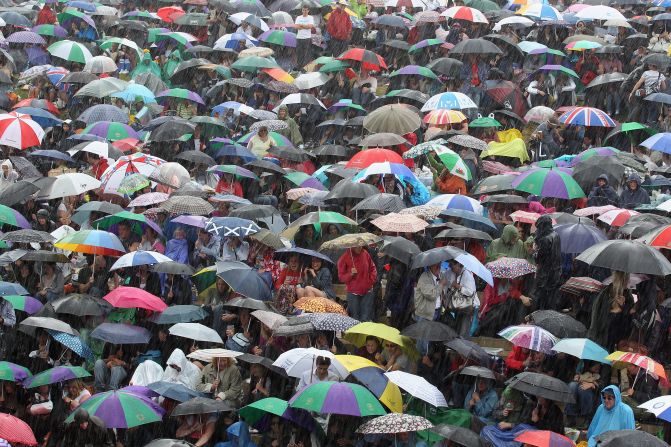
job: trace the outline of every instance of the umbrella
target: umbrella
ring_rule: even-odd
[[[5,413],[0,413],[0,439],[3,439],[15,445],[25,445],[34,446],[38,444],[32,430],[28,424],[21,419]]]
[[[497,333],[498,335],[508,340],[516,346],[517,346],[548,354],[552,351],[552,347],[557,343],[559,339],[549,332],[537,326],[529,325],[521,325],[519,326],[510,326]]]
[[[125,253],[125,249],[117,236],[106,231],[98,230],[80,230],[57,241],[54,246],[63,250],[89,254],[111,256],[119,256]]]
[[[75,42],[67,39],[58,41],[50,45],[47,50],[52,56],[69,61],[84,64],[93,57],[87,47],[81,43]]]
[[[179,215],[184,214],[206,216],[213,212],[214,210],[213,206],[208,202],[198,197],[180,196],[175,196],[169,198],[161,204],[160,209],[168,213]]]
[[[465,447],[481,447],[483,443],[480,437],[474,432],[466,428],[445,424],[440,424],[431,429],[431,432],[436,434],[443,438],[449,442]]]
[[[172,417],[191,415],[209,414],[213,413],[226,412],[234,410],[232,406],[225,401],[212,399],[203,397],[196,397],[185,402],[178,404],[173,410],[171,414]]]
[[[347,162],[346,167],[351,168],[364,169],[374,163],[390,162],[391,163],[403,163],[402,157],[395,152],[387,149],[367,149],[356,154]]]
[[[586,197],[579,184],[567,173],[559,169],[536,168],[527,171],[516,177],[511,184],[516,190],[527,192],[542,197],[551,197],[567,199],[572,199]]]
[[[275,329],[283,323],[287,322],[287,318],[284,316],[274,312],[262,310],[256,310],[251,313],[252,316],[256,317],[259,321],[272,330]]]
[[[302,310],[306,312],[321,313],[337,313],[343,315],[347,315],[346,310],[338,303],[329,299],[320,297],[305,297],[295,301],[293,304],[294,308]]]
[[[365,198],[352,208],[353,211],[365,210],[366,211],[373,211],[381,213],[393,212],[397,212],[405,208],[403,201],[398,195],[386,193],[378,193]]]
[[[30,315],[34,314],[40,310],[44,306],[41,302],[33,297],[21,295],[4,295],[0,297],[11,304],[14,310],[23,311]]]
[[[401,335],[418,340],[435,341],[448,341],[457,338],[458,334],[451,328],[443,323],[435,321],[422,320],[405,328],[401,333]]]
[[[0,240],[17,243],[47,243],[52,242],[56,239],[51,234],[43,231],[28,229],[20,229],[22,230],[11,231],[6,233],[0,237]]]
[[[316,424],[314,420],[307,411],[300,409],[290,407],[287,401],[274,397],[268,397],[259,400],[239,409],[239,416],[250,424],[262,430],[269,425],[267,420],[269,415],[276,415],[285,420],[296,424],[310,431],[314,429]]]
[[[162,438],[160,439],[156,439],[145,445],[145,447],[193,447],[193,444],[186,441],[173,439]]]
[[[384,374],[389,380],[414,397],[430,404],[435,407],[447,407],[447,403],[443,395],[438,388],[431,384],[422,377],[402,371],[391,371]]]
[[[463,254],[465,254],[465,251],[455,247],[449,246],[444,246],[425,251],[414,256],[413,262],[410,269],[414,269],[426,267],[454,259]]]
[[[477,105],[465,94],[457,92],[446,92],[444,93],[440,93],[432,97],[425,103],[421,109],[422,112],[425,112],[438,109],[443,109],[460,110],[470,108],[477,108]],[[492,45],[494,44],[488,43]]]
[[[187,338],[193,340],[200,341],[223,344],[223,341],[216,331],[199,323],[177,323],[169,328],[169,333],[176,336]]]
[[[344,235],[323,243],[320,248],[320,251],[346,249],[356,247],[363,247],[378,243],[382,241],[381,238],[371,233],[354,233]]]
[[[628,240],[611,240],[598,243],[587,249],[578,256],[576,260],[581,261],[593,266],[631,273],[638,273],[663,276],[671,274],[671,263],[657,250],[640,242]]]
[[[559,118],[560,123],[571,125],[580,125],[588,127],[615,127],[616,125],[615,121],[608,115],[600,109],[589,107],[575,107],[561,115]]]
[[[95,357],[94,353],[88,345],[82,341],[80,337],[64,333],[51,330],[46,330],[54,339],[73,352],[83,358],[90,361],[94,361]]]
[[[520,442],[526,445],[541,447],[575,447],[575,443],[567,437],[551,431],[545,430],[528,430],[515,437],[515,441]]]
[[[115,307],[120,308],[140,308],[154,311],[161,312],[167,308],[167,306],[160,298],[149,293],[142,289],[135,287],[130,287],[122,286],[115,289],[103,297],[107,301]]]
[[[175,305],[167,308],[160,313],[155,314],[151,316],[150,321],[151,321],[157,324],[172,324],[197,321],[205,319],[208,314],[206,310],[199,306],[191,305]]]
[[[279,355],[277,359],[273,362],[273,366],[284,370],[289,377],[293,377],[300,378],[307,371],[312,371],[314,368],[314,363],[317,357],[323,357],[333,359],[334,355],[329,351],[321,350],[312,347],[308,348],[294,348]],[[347,377],[349,372],[339,363],[333,361],[329,369],[331,373],[342,378]]]
[[[111,271],[123,268],[145,265],[151,265],[163,262],[171,262],[170,258],[157,252],[137,250],[137,251],[125,254],[118,259],[109,269]]]
[[[671,397],[667,395],[661,396],[648,401],[638,406],[638,408],[642,408],[654,414],[658,418],[667,421],[671,418],[671,411],[668,410],[671,405]]]
[[[584,337],[587,332],[587,328],[581,323],[570,316],[553,310],[540,310],[532,313],[531,317],[533,324],[548,331],[553,335],[559,338],[571,338]]]
[[[4,188],[0,193],[0,204],[6,206],[11,206],[22,201],[27,197],[32,195],[39,191],[39,188],[32,183],[22,180],[13,183]]]
[[[147,344],[151,337],[150,332],[144,328],[127,324],[103,323],[98,326],[90,333],[90,337],[114,344]]]
[[[31,119],[30,115],[14,112],[0,114],[0,144],[10,146],[19,149],[24,149],[35,146],[39,146],[45,134],[41,126]]]
[[[387,132],[402,135],[413,132],[419,128],[421,124],[421,120],[416,113],[406,106],[390,104],[381,107],[372,112],[364,118],[364,128],[373,133],[383,133]]]
[[[260,227],[251,220],[240,217],[225,217],[221,218],[215,217],[206,221],[204,229],[215,236],[224,237],[229,237],[233,236],[240,237],[246,237],[259,231]]]
[[[379,191],[375,186],[365,183],[354,182],[349,179],[343,179],[336,184],[324,197],[324,201],[332,201],[346,199],[363,199],[379,193]]]
[[[382,415],[386,413],[384,409],[372,393],[362,386],[356,384],[341,382],[324,381],[315,383],[300,391],[291,398],[289,405],[293,408],[299,408],[324,414],[338,414],[363,417],[367,416]]]
[[[178,402],[185,402],[196,397],[205,397],[202,393],[188,388],[182,384],[178,383],[163,381],[159,381],[148,384],[147,387],[151,390],[166,398],[174,400]]]
[[[44,371],[29,378],[25,385],[26,388],[31,388],[63,382],[78,378],[83,378],[92,376],[83,367],[59,366]]]
[[[535,396],[542,397],[557,402],[573,403],[575,399],[572,393],[564,382],[556,378],[544,374],[529,372],[522,372],[507,381],[506,385],[521,392]]]
[[[581,253],[586,249],[594,245],[607,239],[605,235],[595,225],[587,225],[581,223],[557,225],[554,230],[560,235],[561,249],[561,253],[576,254]]]
[[[174,261],[167,261],[159,264],[155,264],[151,267],[151,271],[158,273],[164,273],[178,275],[192,275],[195,273],[195,269],[189,265]]]
[[[0,380],[6,381],[19,382],[23,381],[33,375],[28,369],[20,365],[15,364],[7,361],[0,361]]]
[[[662,447],[667,446],[667,444],[655,436],[646,432],[637,430],[611,430],[596,436],[597,446],[604,447]]]
[[[598,216],[597,220],[601,221],[613,227],[620,227],[624,225],[631,217],[639,215],[637,211],[632,210],[620,209],[617,208],[612,210],[608,211]]]
[[[476,38],[477,39],[470,39],[462,41],[457,44],[450,50],[450,54],[460,55],[479,54],[489,54],[487,55],[503,54],[500,48],[488,40]]]
[[[553,351],[558,352],[562,352],[584,360],[590,360],[608,364],[611,363],[605,358],[610,354],[604,348],[592,341],[586,338],[566,338],[561,340],[553,346]]]
[[[28,328],[37,327],[35,328],[49,329],[73,335],[77,335],[77,333],[69,324],[57,319],[49,317],[43,317],[34,316],[24,319],[20,324],[20,329],[25,332],[29,330]]]
[[[623,362],[635,365],[644,370],[646,373],[653,374],[658,377],[666,379],[666,373],[663,366],[649,357],[637,353],[629,352],[616,351],[606,357],[606,360],[610,360],[614,362]]]
[[[474,342],[460,338],[456,338],[445,343],[446,347],[455,351],[465,358],[474,361],[474,362],[484,366],[489,366],[491,362],[491,358],[490,355]]]
[[[330,211],[317,211],[306,214],[293,222],[283,231],[281,235],[292,239],[301,226],[310,225],[319,225],[331,223],[345,225],[358,226],[357,222],[339,213]]]
[[[460,374],[465,375],[487,379],[496,380],[494,373],[491,369],[485,367],[479,366],[467,366],[461,370]]]
[[[420,416],[416,416],[398,413],[391,413],[370,420],[364,423],[357,428],[356,432],[364,434],[391,434],[420,431],[433,428],[433,424],[428,420]]]
[[[106,392],[100,393],[93,396],[79,406],[86,411],[92,416],[96,416],[103,420],[107,428],[130,428],[161,421],[165,410],[153,401],[147,398],[120,390],[114,390]],[[65,422],[70,423],[74,420],[75,412],[72,412]]]
[[[415,233],[423,230],[428,226],[427,222],[411,214],[388,213],[369,222],[384,232],[406,232]]]
[[[216,263],[216,275],[220,278],[234,291],[238,294],[257,300],[265,300],[270,299],[271,293],[267,284],[257,271],[243,263],[238,261],[225,261]]]
[[[322,331],[327,331],[342,332],[346,331],[360,323],[359,321],[348,316],[335,313],[309,313],[304,316],[310,320],[315,329]]]

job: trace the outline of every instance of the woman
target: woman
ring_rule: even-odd
[[[475,281],[472,273],[464,268],[465,267],[454,259],[449,262],[450,271],[446,272],[447,290],[447,295],[445,305],[448,311],[455,314],[454,328],[460,335],[465,337],[469,335],[474,307],[478,307]]]
[[[168,306],[177,305],[187,305],[192,304],[193,298],[191,283],[184,275],[167,274],[161,297]]]
[[[498,396],[493,386],[494,384],[492,380],[484,378],[477,378],[475,387],[471,388],[465,397],[464,408],[480,419],[481,421],[486,423],[490,421],[491,416],[498,404]]]
[[[592,362],[586,361],[583,374],[575,374],[573,381],[569,383],[569,388],[575,399],[575,404],[570,403],[566,405],[565,412],[569,419],[570,426],[575,427],[576,417],[587,419],[592,412],[594,407],[594,401],[599,387],[601,364],[598,362]]]
[[[236,409],[240,405],[243,396],[242,379],[238,368],[235,359],[228,357],[215,357],[212,362],[203,368],[200,383],[196,389],[202,392],[209,393],[215,398],[224,401]]]
[[[650,94],[666,90],[666,77],[658,69],[657,65],[650,64],[648,70],[644,71],[639,79],[634,86],[628,98],[630,104],[635,96],[641,99]],[[641,122],[656,122],[659,112],[659,106],[655,103],[651,101],[643,101],[641,106],[644,110],[641,117]]]
[[[272,381],[268,374],[268,369],[261,364],[252,364],[250,367],[250,379],[249,390],[245,399],[246,404],[252,403],[270,396],[271,392]]]
[[[234,195],[239,197],[243,197],[243,190],[240,182],[236,180],[234,175],[227,173],[223,173],[215,188],[216,192],[220,194],[225,194]]]
[[[287,264],[281,271],[278,279],[275,283],[276,294],[275,297],[275,307],[279,313],[286,314],[290,312],[297,295],[297,287],[301,279],[301,274],[299,260],[299,255],[293,254],[288,260]]]
[[[43,263],[42,268],[42,272],[40,284],[38,286],[39,292],[37,292],[37,297],[42,301],[50,302],[62,296],[64,291],[64,279],[60,270],[56,267],[55,263]]]
[[[262,158],[266,156],[269,149],[271,149],[274,145],[274,141],[270,138],[267,126],[261,126],[258,131],[249,141],[247,147],[256,157]]]
[[[610,385],[602,390],[601,395],[601,405],[598,407],[587,432],[588,443],[588,447],[596,447],[597,444],[596,437],[604,432],[616,430],[635,430],[635,424],[634,415],[631,408],[622,402],[620,390],[615,385]]]
[[[634,299],[628,288],[629,274],[624,272],[613,271],[613,282],[600,292],[592,305],[591,322],[588,332],[588,338],[609,350],[614,350],[616,344],[629,335],[631,328],[631,312],[634,306]]]
[[[168,241],[166,249],[165,255],[174,261],[184,264],[188,264],[188,242],[186,239],[186,233],[183,227],[176,227],[173,232],[173,238]]]
[[[318,244],[316,239],[315,230],[313,225],[305,225],[304,227],[303,225],[294,239],[295,243],[297,247],[303,248],[311,250],[318,250]]]
[[[324,265],[324,261],[320,258],[316,257],[312,257],[310,266],[303,271],[303,283],[297,287],[297,297],[302,298],[307,296],[322,297],[332,299],[337,298],[332,287],[332,275],[330,270]]]
[[[147,251],[154,251],[159,253],[164,254],[166,249],[158,237],[158,233],[152,228],[148,226],[145,226],[140,245],[140,250]]]
[[[68,407],[69,412],[73,411],[80,406],[80,405],[91,397],[91,393],[85,387],[81,379],[74,379],[69,381],[67,387],[67,394],[63,398],[63,400]]]
[[[18,283],[24,287],[28,291],[30,295],[34,296],[38,291],[39,278],[37,274],[34,269],[34,265],[29,262],[23,262],[19,268],[19,272]]]
[[[548,86],[545,81],[545,74],[542,72],[537,72],[533,80],[526,89],[527,97],[527,101],[529,108],[548,105]]]

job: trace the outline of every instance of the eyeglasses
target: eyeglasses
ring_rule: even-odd
[[[604,400],[615,400],[615,399],[614,395],[608,394],[602,394],[603,401]]]

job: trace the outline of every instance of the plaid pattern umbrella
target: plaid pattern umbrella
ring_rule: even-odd
[[[357,433],[368,434],[392,434],[418,431],[433,428],[433,424],[428,420],[420,416],[416,416],[405,414],[395,413],[392,413],[369,420],[357,428]]]
[[[588,277],[571,277],[560,287],[560,291],[563,292],[575,295],[580,295],[585,292],[590,293],[597,293],[606,287],[602,283],[595,279]]]
[[[205,200],[198,197],[182,196],[174,196],[176,197],[171,197],[160,206],[161,209],[169,213],[178,215],[182,214],[199,215],[203,216],[208,215],[214,211],[213,206]]]

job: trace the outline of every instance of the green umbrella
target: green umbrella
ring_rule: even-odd
[[[512,182],[512,186],[517,190],[526,192],[541,197],[553,197],[571,200],[572,199],[586,197],[579,184],[566,172],[561,169],[536,168],[525,172],[520,175]]]
[[[460,156],[455,152],[444,146],[434,149],[440,160],[446,167],[449,171],[452,174],[462,178],[469,182],[472,178],[471,172]]]
[[[47,48],[47,50],[52,56],[69,61],[85,64],[87,60],[91,59],[92,55],[88,49],[83,44],[68,40],[62,40],[54,43]]]
[[[86,410],[92,416],[96,416],[103,420],[107,428],[131,428],[155,422],[160,422],[165,411],[158,404],[147,398],[134,394],[120,390],[115,390],[96,394],[81,404],[79,408]],[[66,420],[66,424],[73,422],[74,416],[76,412],[72,412]]]
[[[634,132],[641,131],[651,136],[658,132],[654,129],[637,122],[625,122],[620,124],[619,124],[608,133],[605,137],[603,141],[604,143],[611,138],[619,134],[623,134],[627,135],[631,145],[634,145]]]
[[[445,43],[445,42],[439,39],[427,39],[421,41],[416,44],[409,47],[408,52],[408,53],[413,54],[411,53],[417,52],[429,46],[441,45]]]
[[[293,222],[281,233],[281,235],[291,239],[302,226],[313,224],[318,225],[330,223],[358,226],[357,222],[339,213],[332,211],[317,211],[306,214]]]
[[[78,378],[90,377],[92,375],[83,368],[78,366],[74,367],[68,366],[62,366],[53,368],[47,370],[33,376],[30,381],[26,385],[27,388],[33,388],[45,385],[62,382]]]
[[[143,189],[151,185],[151,181],[144,175],[140,173],[133,173],[123,178],[117,190],[120,193],[129,195],[133,193]]]
[[[5,381],[11,381],[13,382],[22,381],[33,375],[28,369],[20,365],[5,361],[0,361],[0,380]]]
[[[297,171],[293,171],[295,172],[290,172],[288,173],[283,176],[284,178],[297,186],[299,186],[305,181],[311,178],[311,176],[303,172]]]
[[[426,67],[416,66],[407,66],[400,69],[396,70],[389,75],[391,77],[405,75],[416,75],[425,77],[431,79],[438,79],[437,75],[433,71]]]
[[[322,414],[337,414],[361,417],[387,414],[385,410],[375,396],[366,388],[357,384],[342,382],[325,381],[314,383],[300,391],[292,397],[289,403],[292,408],[300,408]]]
[[[30,224],[21,213],[9,207],[4,205],[0,205],[0,225],[3,224],[10,225],[26,229],[31,228]]]
[[[336,59],[330,56],[321,56],[311,62],[310,63],[310,64],[321,65],[325,64],[329,62],[335,61]]]
[[[171,40],[182,46],[187,47],[191,42],[196,41],[195,37],[188,33],[180,32],[164,32],[155,36],[156,43],[163,40]]]
[[[501,125],[502,124],[495,119],[491,117],[479,117],[469,123],[469,127],[479,127],[483,128],[488,127],[500,127]]]
[[[138,214],[127,211],[123,211],[115,214],[106,216],[93,222],[96,229],[109,230],[114,226],[124,221],[129,221],[131,224],[132,231],[142,236],[144,226],[148,226],[158,233],[160,236],[162,233],[161,228],[143,214]]]
[[[142,51],[134,41],[125,38],[114,37],[107,38],[100,43],[99,47],[102,51],[110,48],[114,45],[125,46],[130,48],[134,50],[138,57],[138,61],[142,56]]]
[[[338,60],[332,60],[334,61],[329,61],[324,64],[319,68],[319,72],[325,73],[338,72],[343,71],[350,67],[348,63]]]
[[[562,73],[575,78],[580,78],[580,76],[573,70],[569,68],[559,65],[544,65],[537,70],[541,71],[556,72]]]
[[[265,58],[256,56],[249,56],[237,60],[231,65],[230,69],[235,69],[241,71],[251,72],[255,72],[262,68],[279,68],[278,64],[273,60],[269,58]]]
[[[466,0],[465,3],[466,6],[476,9],[484,13],[487,12],[497,11],[501,9],[501,8],[498,4],[491,0]]]

